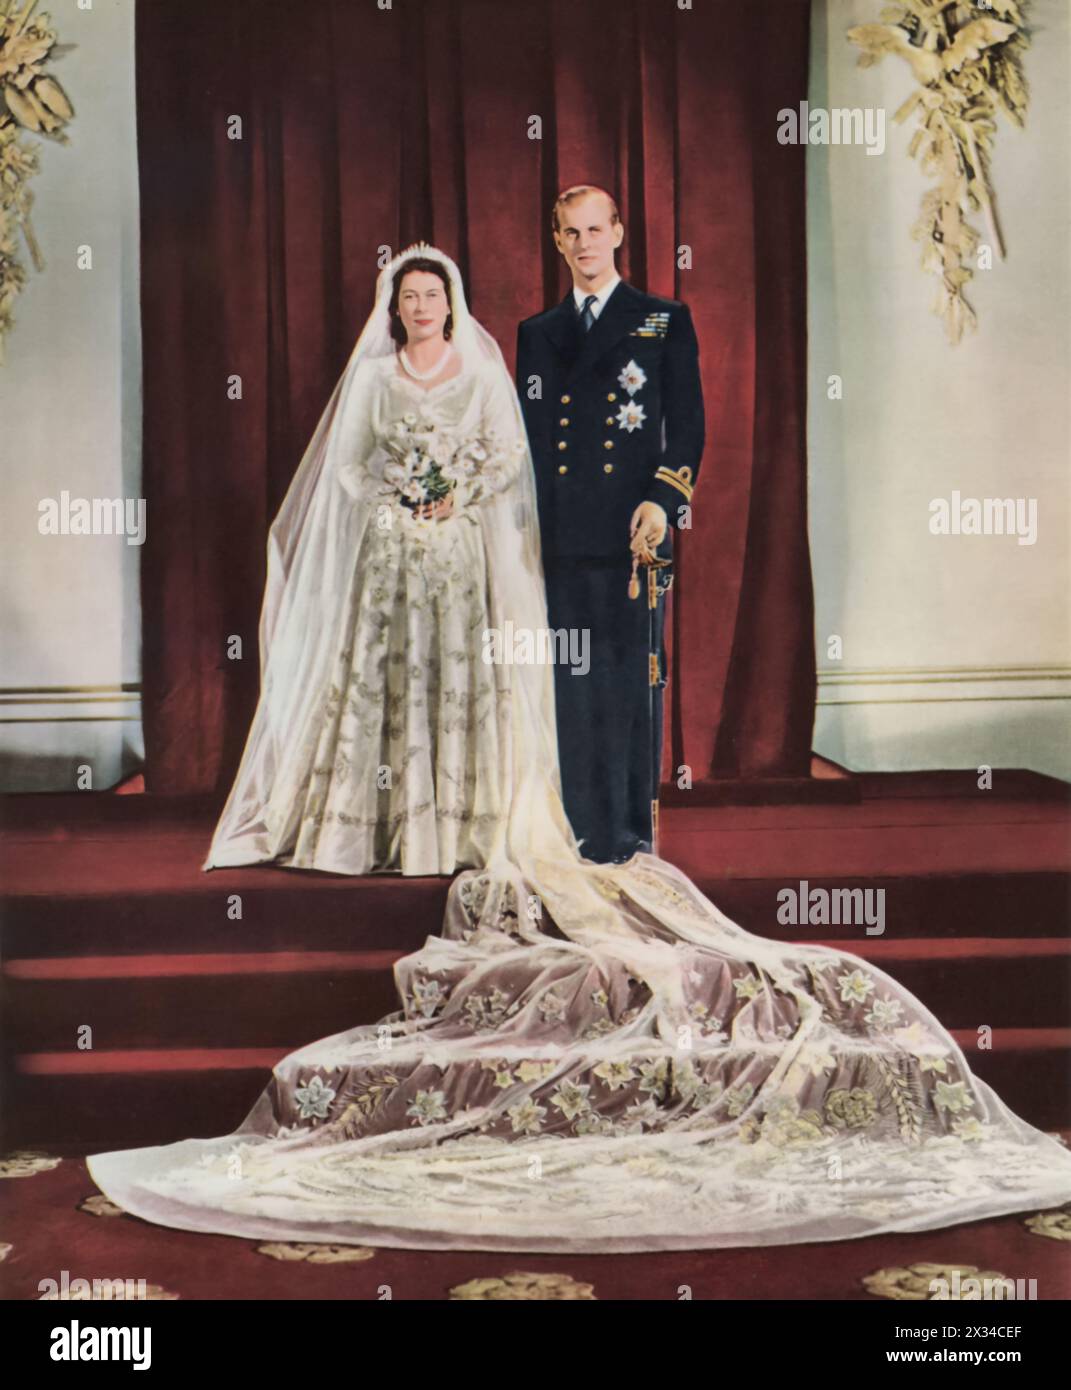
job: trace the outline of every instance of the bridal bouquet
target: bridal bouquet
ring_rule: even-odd
[[[441,501],[463,484],[466,501],[477,501],[508,486],[509,454],[519,455],[525,447],[522,440],[515,441],[511,449],[495,438],[461,438],[452,430],[414,413],[408,413],[392,426],[385,445],[389,460],[383,470],[384,482],[399,495],[404,505],[412,508]]]

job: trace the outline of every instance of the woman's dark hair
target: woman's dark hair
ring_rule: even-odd
[[[395,342],[403,346],[407,343],[407,335],[398,310],[399,300],[403,279],[409,272],[418,271],[434,274],[442,281],[446,295],[448,306],[448,311],[442,335],[447,342],[451,339],[453,327],[453,316],[450,280],[445,266],[440,262],[426,257],[414,256],[403,262],[394,274],[389,305],[390,327],[391,335]]]

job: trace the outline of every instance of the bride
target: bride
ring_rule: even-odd
[[[276,860],[290,866],[353,874],[396,868],[404,874],[447,874],[486,862],[501,812],[499,717],[506,692],[483,653],[482,634],[492,626],[488,595],[510,587],[502,565],[524,567],[533,585],[539,568],[536,548],[510,556],[502,549],[509,536],[531,539],[531,481],[518,405],[497,345],[468,315],[454,268],[438,253],[418,247],[395,259],[381,276],[376,311],[362,334],[270,532],[268,581],[261,623],[261,696],[239,772],[212,843],[205,868]]]
[[[444,872],[466,862],[450,888],[442,934],[395,965],[399,1011],[287,1055],[241,1127],[233,1135],[89,1157],[93,1179],[120,1207],[162,1225],[248,1237],[409,1247],[602,1252],[781,1244],[930,1229],[1064,1202],[1071,1197],[1071,1152],[1015,1115],[972,1070],[952,1037],[920,1002],[878,968],[843,950],[769,941],[737,927],[668,862],[644,853],[619,866],[582,860],[561,807],[550,670],[544,664],[482,666],[480,637],[487,628],[539,633],[546,625],[530,458],[515,394],[496,345],[469,315],[457,268],[444,254],[423,245],[398,258],[381,274],[375,309],[321,421],[273,529],[262,633],[262,696],[241,769],[211,849],[210,865],[272,858],[312,867]]]

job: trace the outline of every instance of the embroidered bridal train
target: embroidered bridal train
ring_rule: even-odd
[[[402,1009],[385,1020],[322,1040],[285,1058],[241,1130],[225,1138],[94,1157],[89,1168],[103,1190],[127,1210],[166,1225],[252,1237],[418,1247],[605,1252],[775,1244],[921,1230],[1060,1203],[1071,1197],[1071,1152],[1015,1116],[970,1069],[961,1051],[931,1013],[887,975],[846,952],[768,942],[736,927],[665,861],[638,855],[629,865],[581,869],[562,903],[548,884],[469,871],[452,886],[444,933],[395,967]],[[579,879],[594,899],[586,925],[577,914]]]
[[[615,866],[582,859],[561,806],[549,667],[509,662],[495,668],[496,814],[481,867],[464,870],[451,885],[442,933],[395,965],[399,1010],[285,1056],[241,1128],[224,1137],[90,1156],[90,1172],[103,1191],[126,1210],[163,1225],[249,1237],[430,1248],[613,1252],[809,1242],[934,1228],[1061,1203],[1071,1198],[1071,1151],[1016,1116],[972,1070],[939,1020],[888,975],[847,951],[769,941],[734,925],[675,867],[649,854]],[[315,434],[272,532],[262,635],[262,701],[238,779],[214,845],[218,863],[272,857],[289,813],[278,792],[294,748],[316,747],[323,716],[315,694],[335,668],[339,626],[325,597],[344,607],[367,528],[382,501],[371,469],[357,467],[376,445],[365,426],[391,345],[385,313],[391,282],[408,252],[383,271],[375,310]],[[487,619],[498,631],[546,630],[532,479],[522,420],[497,347],[468,314],[456,266],[436,250],[418,248],[449,268],[455,343],[468,371],[493,381],[496,429],[525,461],[506,491],[476,509],[487,568]]]

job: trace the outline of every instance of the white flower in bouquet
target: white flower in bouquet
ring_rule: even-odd
[[[400,455],[394,454],[384,468],[383,473],[384,480],[395,490],[404,495],[410,495],[406,492],[427,470],[429,460],[419,448],[409,447]]]
[[[430,426],[426,437],[421,437],[421,446],[434,464],[444,471],[454,457],[456,450],[456,441],[449,432]]]
[[[487,459],[487,451],[479,441],[468,441],[451,450],[451,457],[442,463],[442,470],[446,476],[457,482],[474,478],[481,470],[482,466]]]
[[[501,490],[507,485],[511,455],[524,453],[524,440],[504,441],[495,437],[459,439],[452,430],[441,427],[433,419],[410,412],[390,426],[385,447],[389,457],[383,471],[384,483],[410,505],[442,500],[463,483],[469,501],[478,501],[487,495]]]

